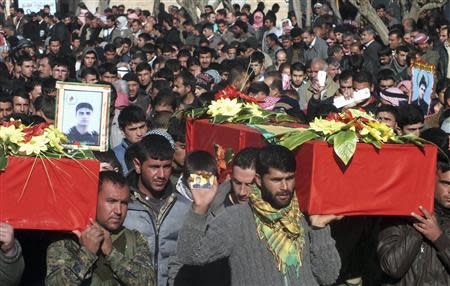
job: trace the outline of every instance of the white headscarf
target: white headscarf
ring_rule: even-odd
[[[116,19],[117,27],[120,30],[124,30],[128,29],[128,21],[126,17],[125,16],[121,16]]]

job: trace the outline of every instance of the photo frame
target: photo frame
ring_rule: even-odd
[[[90,84],[79,83],[57,82],[56,114],[55,121],[56,128],[65,134],[69,140],[64,146],[70,149],[86,149],[96,151],[107,151],[109,146],[109,113],[111,93],[111,89],[109,85]]]
[[[412,65],[412,92],[409,104],[414,104],[419,106],[425,116],[430,115],[431,107],[431,97],[433,92],[434,86],[434,80],[435,66],[430,64],[419,62],[413,62]]]

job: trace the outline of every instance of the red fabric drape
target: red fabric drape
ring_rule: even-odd
[[[8,165],[5,172],[0,172],[0,221],[6,221],[19,229],[31,229],[48,230],[69,231],[77,229],[84,229],[89,222],[89,218],[95,218],[97,202],[99,162],[95,160],[45,159],[38,159],[26,157],[16,157],[10,156]],[[27,181],[31,170],[31,175]]]

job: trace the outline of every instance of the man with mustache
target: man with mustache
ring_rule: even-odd
[[[124,224],[128,228],[140,231],[146,238],[152,254],[153,263],[156,273],[156,285],[167,286],[169,257],[175,256],[178,233],[191,202],[181,194],[177,192],[169,179],[172,173],[172,164],[174,156],[174,147],[165,136],[157,134],[149,134],[139,142],[128,147],[125,156],[126,161],[132,161],[134,168],[128,176],[131,190],[131,201],[128,214]]]
[[[248,204],[240,204],[226,208],[212,220],[208,220],[208,210],[217,190],[217,181],[211,189],[191,189],[193,200],[192,209],[187,213],[185,221],[178,237],[177,256],[182,263],[192,265],[203,265],[224,258],[228,258],[231,271],[231,285],[330,285],[338,278],[341,263],[334,241],[330,235],[329,223],[339,218],[334,215],[313,215],[309,217],[310,225],[300,211],[294,190],[296,165],[294,154],[286,148],[278,145],[270,145],[261,149],[257,157],[255,167],[256,171],[255,182],[250,193]]]
[[[83,231],[75,230],[74,237],[57,241],[51,244],[47,251],[47,266],[46,285],[149,285],[154,285],[154,272],[151,262],[151,255],[147,242],[140,232],[122,227],[127,213],[129,198],[129,189],[123,176],[115,171],[100,172],[99,189],[96,220],[91,222]]]

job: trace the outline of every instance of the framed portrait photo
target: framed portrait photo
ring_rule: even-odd
[[[95,151],[107,151],[109,144],[109,114],[111,91],[110,86],[106,85],[61,82],[57,82],[56,116],[55,120],[56,128],[64,133],[69,140],[64,146],[71,149],[87,149]]]
[[[412,93],[410,101],[411,104],[416,105],[420,108],[425,116],[430,114],[431,101],[431,97],[433,93],[434,83],[434,65],[430,65],[425,63],[416,62],[412,64]]]

